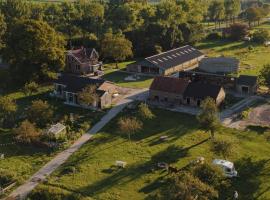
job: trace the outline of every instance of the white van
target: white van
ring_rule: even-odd
[[[235,177],[237,177],[238,174],[234,167],[234,164],[232,162],[225,160],[218,159],[214,159],[213,162],[213,164],[221,168],[222,168],[223,171],[225,176],[230,178]]]

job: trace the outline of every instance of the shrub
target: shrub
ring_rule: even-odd
[[[240,117],[242,119],[246,119],[244,120],[248,119],[250,113],[252,109],[250,108],[248,108],[248,109],[241,112]]]
[[[53,108],[49,105],[47,101],[37,100],[33,101],[27,112],[28,119],[32,122],[37,124],[37,125],[41,127],[45,127],[47,123],[48,123],[52,121],[53,113]]]
[[[143,103],[142,102],[139,106],[139,114],[142,118],[147,119],[151,119],[155,117],[151,110],[149,108],[147,104]]]
[[[222,170],[216,166],[206,163],[204,164],[198,165],[194,167],[192,171],[194,176],[200,179],[200,181],[201,181],[207,184],[211,185],[216,188],[216,187],[220,185],[222,179],[224,178]]]
[[[265,29],[261,30],[258,30],[253,33],[253,38],[252,40],[257,43],[262,44],[263,44],[270,39],[269,31],[268,30],[264,30]]]
[[[270,142],[270,131],[267,131],[264,135],[265,139],[269,142]]]
[[[233,142],[232,142],[228,140],[224,140],[216,139],[212,141],[211,148],[212,151],[219,155],[222,155],[225,159],[228,155],[229,157],[233,152]]]
[[[40,131],[36,128],[35,124],[33,124],[27,120],[26,120],[22,122],[19,127],[14,129],[14,132],[16,140],[17,140],[24,143],[31,143],[36,141],[40,139]]]
[[[211,32],[213,33],[209,33],[206,38],[208,40],[217,40],[222,38],[222,34],[218,32]]]
[[[5,186],[15,180],[15,175],[10,172],[6,170],[0,169],[0,188],[4,187]]]
[[[234,24],[232,24],[227,31],[229,35],[229,39],[230,38],[233,40],[240,40],[244,38],[248,33],[248,26],[246,24],[236,23]]]
[[[37,83],[33,82],[28,82],[30,83],[26,83],[24,87],[24,90],[25,94],[32,94],[38,91],[38,87],[39,87]]]

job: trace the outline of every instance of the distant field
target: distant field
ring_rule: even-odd
[[[83,196],[101,200],[134,199],[146,199],[150,200],[149,195],[154,193],[162,185],[162,181],[167,177],[167,173],[161,170],[153,170],[158,162],[167,162],[174,166],[181,168],[188,164],[191,160],[195,159],[199,156],[204,156],[210,163],[213,158],[221,158],[210,151],[210,141],[205,140],[210,136],[200,129],[195,118],[191,116],[157,109],[153,109],[156,119],[144,121],[144,130],[132,137],[132,143],[126,139],[126,135],[119,134],[115,125],[118,119],[114,120],[102,130],[99,134],[95,136],[93,141],[85,145],[68,160],[68,162],[49,178],[48,182],[38,187],[37,191],[44,189],[49,191],[50,195],[55,196],[54,191],[70,196],[79,194]],[[269,199],[270,195],[269,169],[270,165],[269,161],[270,145],[266,140],[262,133],[251,131],[240,131],[226,128],[222,128],[215,134],[219,138],[230,138],[235,144],[234,154],[226,159],[234,161],[240,177],[233,180],[230,197],[234,190],[238,191],[242,199],[250,200],[255,199],[260,200]],[[118,169],[112,167],[116,160],[122,160],[128,163],[127,168],[122,170]],[[169,137],[167,142],[160,142],[159,138],[165,135]],[[67,171],[67,169],[75,168],[74,174]],[[124,115],[135,115],[133,111],[128,114],[126,111]]]
[[[241,64],[240,74],[257,75],[259,74],[259,72],[265,64],[270,64],[270,47],[266,47],[262,45],[258,45],[251,42],[244,42],[242,41],[238,42],[224,41],[220,40],[222,41],[204,41],[197,45],[199,49],[200,49],[205,52],[206,56],[230,56],[238,58],[240,60]]]

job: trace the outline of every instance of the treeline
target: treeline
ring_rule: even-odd
[[[10,65],[10,72],[17,83],[24,83],[28,81],[35,80],[43,81],[52,78],[55,72],[63,70],[65,65],[65,58],[64,53],[66,49],[83,46],[90,47],[94,47],[99,50],[103,59],[112,60],[116,62],[124,60],[130,57],[142,57],[150,55],[186,44],[193,44],[203,39],[205,35],[203,21],[219,21],[225,18],[228,22],[234,22],[241,12],[240,0],[163,0],[158,3],[150,3],[146,0],[111,0],[107,1],[81,0],[73,2],[66,1],[62,3],[44,3],[22,0],[2,0],[0,6],[0,43],[1,53],[3,57]]]

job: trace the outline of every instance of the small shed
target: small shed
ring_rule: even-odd
[[[60,123],[56,123],[58,124],[53,125],[48,129],[47,134],[47,135],[51,136],[55,138],[58,138],[66,134],[66,126]]]
[[[236,89],[239,93],[243,94],[252,95],[256,93],[257,91],[258,85],[257,80],[257,76],[242,75],[241,74],[237,80],[236,85]]]

